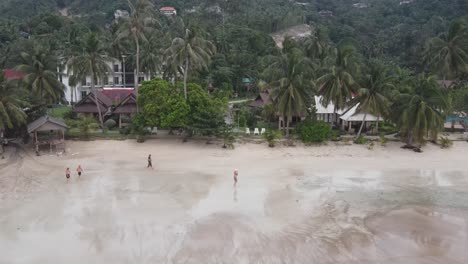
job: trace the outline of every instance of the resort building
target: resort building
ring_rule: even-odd
[[[95,80],[95,88],[100,91],[103,90],[126,89],[132,91],[134,88],[135,72],[132,66],[125,63],[125,58],[122,60],[118,60],[113,58],[108,60],[108,64],[110,71],[105,78]],[[82,80],[77,85],[71,85],[70,80],[70,76],[66,66],[59,76],[59,81],[65,85],[65,100],[70,104],[80,101],[88,95],[91,91],[91,77],[89,76]],[[150,79],[151,75],[141,72],[138,76],[139,80],[139,84]]]
[[[349,108],[341,109],[335,109],[335,105],[333,103],[329,103],[326,107],[322,102],[322,96],[315,96],[315,103],[317,120],[320,120],[334,125],[341,128],[342,130],[346,130],[350,133],[355,133],[359,128],[365,117],[364,131],[370,131],[371,126],[377,122],[382,121],[382,118],[373,115],[369,113],[361,112],[357,111],[359,104]]]
[[[177,15],[177,12],[175,8],[173,7],[161,7],[163,8],[159,8],[161,9],[159,10],[161,14],[168,16],[173,16]]]
[[[264,106],[272,104],[272,101],[270,97],[270,93],[271,93],[270,89],[266,89],[264,92],[260,92],[256,99],[249,104],[250,107],[255,108],[263,108]]]

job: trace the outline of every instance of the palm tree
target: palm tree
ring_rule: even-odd
[[[143,44],[141,51],[142,58],[140,62],[142,71],[149,75],[150,77],[155,74],[161,71],[162,67],[163,50],[162,49],[163,41],[161,36],[155,36],[150,38],[148,42]]]
[[[138,96],[139,81],[140,67],[140,54],[141,42],[148,42],[147,35],[154,31],[154,25],[157,24],[155,19],[153,15],[153,4],[148,0],[127,0],[130,11],[130,15],[129,19],[125,20],[121,26],[119,32],[118,32],[116,41],[120,41],[124,39],[132,39],[135,45],[135,70],[136,68],[134,81],[135,89],[134,87],[136,96]]]
[[[318,27],[310,37],[308,37],[304,43],[304,48],[307,56],[314,60],[318,60],[320,67],[324,67],[329,54],[331,51],[331,47],[329,43],[328,38],[326,31],[323,27]]]
[[[272,80],[269,84],[272,90],[271,96],[276,110],[280,114],[281,114],[286,122],[286,135],[289,136],[289,126],[293,116],[298,116],[306,112],[311,103],[313,83],[307,80],[311,80],[311,72],[312,68],[310,60],[303,56],[302,52],[298,48],[294,48],[287,53],[284,53],[279,56],[270,58],[272,59],[268,61],[269,66],[264,73],[268,80]]]
[[[387,96],[387,92],[394,87],[392,79],[384,65],[375,62],[370,65],[370,71],[364,78],[363,85],[358,91],[358,95],[352,101],[352,103],[358,103],[357,112],[364,112],[364,116],[357,137],[359,138],[366,120],[367,114],[368,113],[372,114],[378,117],[387,115],[389,106],[389,101]],[[378,120],[377,122],[377,128],[378,126]]]
[[[464,73],[468,73],[468,27],[464,21],[460,19],[452,22],[449,28],[448,32],[446,32],[437,37],[430,39],[427,43],[424,55],[425,63],[440,74],[443,79],[450,78],[457,78]]]
[[[95,82],[102,78],[107,78],[107,73],[111,71],[111,70],[106,62],[110,59],[105,54],[105,49],[101,44],[96,33],[90,33],[85,37],[85,41],[82,53],[70,58],[67,63],[69,74],[74,81],[82,80],[90,76],[91,83],[91,87],[98,112],[98,115],[101,127],[104,128],[103,119],[97,95],[97,91],[95,87]]]
[[[189,70],[203,69],[207,69],[210,62],[211,58],[216,52],[216,47],[212,42],[201,37],[198,32],[194,31],[193,29],[185,28],[184,36],[174,38],[170,47],[166,51],[166,63],[183,70],[182,71],[184,79],[183,81],[184,85],[184,96],[187,100],[187,83],[189,74]]]
[[[334,115],[337,110],[345,107],[350,98],[351,100],[355,85],[355,80],[354,76],[358,68],[358,66],[354,59],[355,57],[355,51],[354,47],[348,45],[337,48],[334,50],[335,56],[335,64],[323,75],[317,79],[317,84],[319,87],[319,93],[322,97],[322,103],[325,105],[332,103],[334,104]]]
[[[26,106],[26,102],[24,102],[21,98],[23,91],[20,90],[21,86],[17,85],[10,81],[6,80],[2,71],[0,71],[0,131],[6,128],[13,128],[14,124],[16,125],[20,125],[25,123],[27,117],[22,108],[22,107]]]
[[[435,77],[431,76],[428,77],[422,74],[413,79],[414,90],[409,93],[401,94],[398,99],[392,104],[392,119],[398,126],[402,135],[405,136],[407,145],[412,146],[415,141],[421,143],[424,141],[424,137],[430,134],[433,138],[437,138],[437,134],[443,127],[445,119],[445,114],[450,107],[450,103],[447,95],[445,91],[440,89]]]
[[[38,97],[42,98],[47,103],[57,102],[64,97],[64,85],[57,79],[57,67],[58,59],[54,56],[51,53],[48,49],[39,45],[35,45],[30,53],[22,52],[21,57],[24,63],[14,69],[24,73],[23,82],[28,89]]]

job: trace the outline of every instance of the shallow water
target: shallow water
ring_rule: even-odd
[[[195,172],[176,175],[160,171],[158,177],[149,177],[145,174],[121,175],[120,164],[113,164],[112,176],[97,176],[97,172],[88,172],[88,176],[72,183],[49,191],[36,193],[32,199],[5,199],[0,206],[0,263],[320,263],[374,263],[389,264],[468,263],[468,173],[457,171],[404,170],[366,171],[319,171],[298,169],[270,171],[257,171],[255,175],[241,175],[239,184],[235,187],[230,178]],[[271,173],[278,173],[272,178]]]

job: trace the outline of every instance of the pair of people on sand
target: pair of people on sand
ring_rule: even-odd
[[[76,169],[78,176],[79,177],[80,177],[83,171],[82,167],[80,166],[82,165],[78,165],[77,169]],[[71,173],[69,168],[67,167],[65,174],[66,174],[66,179],[69,180],[71,176]]]

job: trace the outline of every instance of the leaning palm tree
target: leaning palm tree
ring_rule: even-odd
[[[15,125],[21,125],[25,123],[27,117],[22,108],[28,104],[20,98],[23,93],[24,93],[19,85],[15,85],[15,83],[6,80],[2,71],[0,71],[0,130],[7,128],[11,128]]]
[[[455,20],[450,26],[448,32],[443,33],[439,36],[433,38],[428,41],[424,54],[424,62],[441,76],[444,80],[447,78],[458,78],[460,75],[468,73],[468,27],[463,20]]]
[[[26,87],[33,93],[40,98],[46,103],[56,102],[62,99],[64,95],[64,85],[58,80],[57,73],[57,66],[58,60],[51,52],[48,48],[39,45],[35,45],[30,53],[24,52],[21,53],[21,57],[24,63],[14,68],[17,70],[24,73],[23,82]]]
[[[154,27],[157,23],[154,17],[153,11],[153,4],[148,0],[127,0],[128,6],[130,10],[130,17],[122,22],[116,40],[118,43],[124,39],[130,39],[134,42],[135,46],[135,70],[134,87],[136,96],[138,96],[139,81],[140,67],[140,53],[141,43],[148,41],[147,37],[150,33],[154,31]]]
[[[98,115],[101,127],[102,128],[104,127],[102,114],[97,95],[97,91],[95,87],[95,83],[98,79],[107,78],[107,73],[111,71],[111,70],[107,63],[109,59],[105,54],[105,49],[101,44],[96,33],[89,33],[86,37],[82,53],[70,58],[67,63],[68,69],[68,73],[71,77],[71,79],[76,81],[85,79],[86,77],[90,77],[91,87],[94,96],[94,100],[98,111]]]
[[[354,59],[355,59],[355,51],[354,47],[347,45],[335,49],[335,64],[329,68],[326,73],[317,79],[317,84],[319,87],[319,93],[322,97],[322,103],[325,105],[332,103],[334,104],[334,115],[337,110],[344,108],[347,104],[349,99],[351,99],[354,91],[356,70],[358,66]]]
[[[357,96],[350,102],[358,104],[357,108],[357,112],[364,112],[363,119],[359,130],[357,136],[359,138],[365,123],[368,112],[378,117],[387,115],[390,102],[387,96],[388,91],[394,87],[392,77],[388,72],[384,65],[375,62],[370,65],[370,69],[369,73],[365,75],[362,87],[358,91]],[[378,120],[377,122],[377,128],[378,126]]]
[[[184,94],[185,99],[187,99],[187,83],[190,70],[207,69],[212,56],[216,53],[216,47],[212,42],[203,38],[198,32],[192,29],[185,28],[184,35],[183,37],[177,37],[172,40],[172,44],[166,51],[166,64],[176,68],[181,69],[183,74]]]
[[[310,60],[303,56],[302,52],[298,48],[294,48],[288,52],[276,57],[271,57],[268,62],[269,66],[264,73],[267,79],[271,80],[270,85],[272,91],[271,95],[275,109],[282,116],[286,126],[286,135],[289,136],[289,126],[293,116],[298,116],[307,112],[311,102],[313,83],[309,81],[312,73],[312,66]]]
[[[423,143],[425,137],[430,134],[433,138],[437,138],[437,133],[442,130],[445,119],[445,115],[450,106],[450,102],[445,91],[439,88],[435,76],[426,77],[423,73],[415,78],[413,82],[414,86],[414,90],[409,93],[401,94],[398,99],[392,104],[392,119],[397,124],[400,129],[401,135],[404,135],[407,146],[413,146],[414,142]]]

